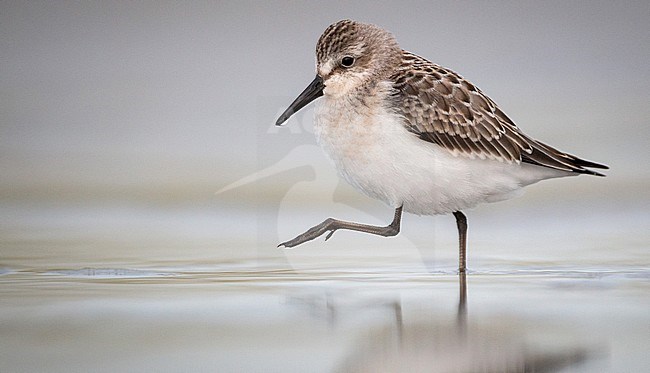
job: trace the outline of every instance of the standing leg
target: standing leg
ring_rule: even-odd
[[[455,216],[458,230],[459,234],[459,273],[464,273],[466,270],[466,252],[467,230],[467,220],[465,215],[461,211],[457,211],[452,214]]]
[[[394,236],[399,233],[402,213],[402,206],[395,209],[395,211],[393,220],[389,226],[381,227],[338,220],[331,218],[327,219],[318,225],[311,228],[307,231],[291,240],[280,244],[277,246],[293,247],[314,239],[329,231],[325,239],[325,240],[329,239],[337,229],[344,229],[358,231],[387,237],[388,236]]]

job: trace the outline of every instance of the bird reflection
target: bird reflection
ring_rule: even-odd
[[[467,276],[461,272],[458,276],[459,292],[455,321],[448,322],[450,317],[434,312],[413,322],[406,317],[399,297],[362,302],[353,306],[352,314],[348,313],[350,303],[349,294],[345,298],[347,306],[337,307],[335,295],[329,294],[327,302],[327,311],[318,315],[327,317],[331,326],[335,328],[347,315],[356,317],[367,308],[381,309],[393,315],[385,323],[375,326],[363,333],[349,353],[336,365],[335,372],[542,372],[554,372],[583,362],[589,357],[585,348],[571,344],[563,343],[560,335],[551,346],[535,342],[534,330],[539,330],[539,323],[535,324],[536,328],[526,327],[526,321],[502,317],[494,319],[468,319]],[[548,337],[548,331],[542,337]]]

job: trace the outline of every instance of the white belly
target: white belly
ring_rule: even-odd
[[[434,144],[420,139],[405,128],[398,117],[379,108],[372,110],[367,107],[360,108],[363,114],[342,106],[333,100],[324,96],[316,110],[315,131],[318,142],[333,162],[341,175],[352,185],[366,195],[382,201],[395,208],[403,205],[405,211],[422,215],[445,214],[474,207],[479,203],[500,201],[518,195],[522,187],[543,179],[571,175],[568,173],[526,164],[509,164],[491,160],[472,159],[462,156],[454,156],[448,151]]]

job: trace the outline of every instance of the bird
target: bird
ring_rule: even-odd
[[[463,211],[481,204],[505,200],[523,193],[522,188],[542,180],[583,174],[598,176],[606,176],[592,169],[609,169],[606,165],[592,162],[558,150],[525,134],[499,107],[496,103],[476,86],[457,73],[401,48],[392,34],[377,25],[346,19],[329,25],[318,39],[316,47],[316,77],[280,116],[275,124],[280,127],[296,112],[318,98],[314,114],[314,133],[318,143],[333,163],[340,176],[361,193],[383,202],[394,209],[393,220],[386,226],[377,226],[329,218],[292,239],[282,243],[278,247],[292,248],[325,234],[326,241],[338,230],[352,230],[386,237],[398,235],[403,211],[418,215],[440,215],[451,214],[455,217],[459,240],[458,273],[466,273],[467,219]]]

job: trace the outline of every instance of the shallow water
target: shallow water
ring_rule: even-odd
[[[410,371],[468,372],[483,371],[619,372],[646,371],[650,365],[650,275],[648,253],[648,217],[645,210],[596,209],[587,214],[570,206],[548,208],[564,217],[556,220],[543,209],[524,220],[494,211],[470,215],[470,256],[465,295],[456,269],[454,220],[436,220],[432,232],[423,233],[431,218],[406,217],[403,234],[391,240],[339,231],[328,243],[319,240],[295,250],[274,249],[278,237],[291,236],[323,218],[321,211],[304,211],[295,206],[290,214],[266,210],[226,209],[215,204],[180,205],[39,203],[7,202],[2,205],[0,280],[0,372],[170,371],[269,372],[383,372]],[[262,226],[275,224],[269,237]],[[428,250],[433,234],[435,250]]]

